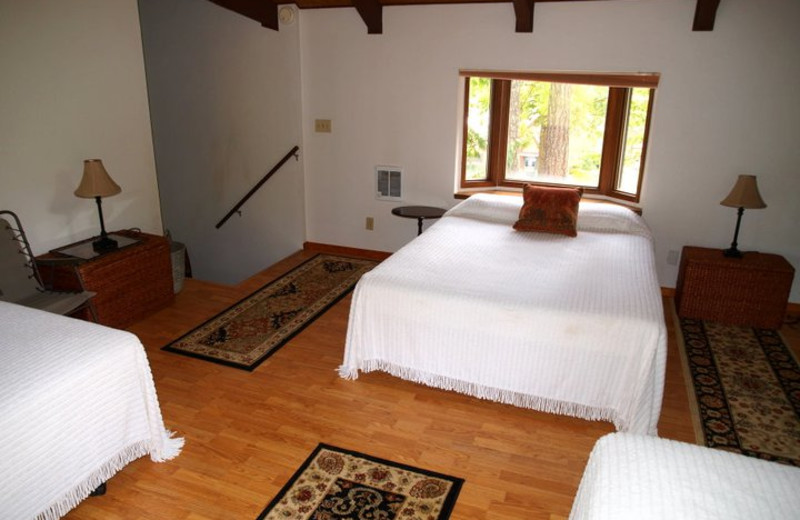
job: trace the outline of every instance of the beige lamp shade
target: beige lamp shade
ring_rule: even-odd
[[[720,202],[722,206],[750,209],[760,209],[768,207],[761,197],[757,186],[756,177],[752,175],[740,175],[736,183],[731,191],[725,199]]]
[[[109,175],[100,159],[84,160],[84,169],[82,178],[80,184],[74,193],[78,197],[84,198],[107,197],[121,193],[121,188],[113,180]]]

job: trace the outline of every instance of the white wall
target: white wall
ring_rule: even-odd
[[[265,28],[258,23],[204,0],[139,0],[156,157],[164,220],[174,239],[187,244],[194,277],[226,283],[238,282],[301,248],[305,231],[302,161],[289,160],[242,208],[242,217],[235,215],[218,231],[214,225],[295,145],[301,145],[299,24],[281,25],[279,33]]]
[[[113,179],[122,187],[122,194],[104,200],[103,207],[107,230],[136,227],[159,235],[162,231],[151,136],[138,13],[135,0],[70,0],[0,0],[0,209],[10,209],[20,216],[36,254],[99,233],[99,221],[94,200],[76,198],[73,194],[81,179],[84,158],[101,158]]]
[[[452,207],[459,120],[458,69],[486,69],[660,72],[662,77],[655,104],[647,171],[641,200],[645,217],[655,233],[660,284],[674,288],[678,267],[666,264],[667,252],[688,245],[727,248],[732,238],[736,211],[719,205],[740,173],[755,174],[768,209],[745,211],[739,242],[740,249],[783,254],[796,268],[800,266],[800,145],[800,103],[797,98],[800,88],[800,3],[795,0],[727,0],[720,5],[714,32],[691,32],[696,0],[537,3],[533,34],[515,34],[513,9],[510,4],[384,8],[384,35],[369,35],[354,9],[302,10],[303,129],[306,144],[305,165],[308,240],[369,249],[396,250],[416,235],[415,222],[392,217],[389,210],[397,204],[374,200],[373,166],[386,163],[406,167],[406,203]],[[332,134],[313,134],[313,118],[332,118]],[[800,275],[796,276],[790,301],[800,302]],[[364,230],[364,217],[375,216],[375,231]]]

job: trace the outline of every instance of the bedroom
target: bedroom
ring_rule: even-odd
[[[690,29],[695,1],[618,1],[537,5],[534,34],[513,33],[513,12],[508,5],[402,7],[384,9],[384,35],[367,35],[362,20],[351,9],[301,11],[299,22],[273,33],[205,2],[178,2],[182,16],[159,13],[171,23],[187,20],[181,36],[197,53],[192,55],[173,38],[160,43],[166,65],[195,85],[197,99],[165,92],[166,99],[148,99],[136,2],[3,2],[2,58],[4,91],[13,93],[0,100],[4,115],[0,207],[18,208],[39,253],[96,233],[97,217],[94,205],[72,196],[82,159],[99,155],[124,191],[103,206],[110,229],[137,227],[156,232],[167,226],[176,238],[188,243],[196,273],[222,278],[214,266],[224,266],[234,282],[300,249],[304,240],[375,250],[393,251],[415,236],[413,223],[390,216],[391,204],[376,201],[372,193],[375,164],[395,164],[405,167],[408,202],[452,207],[456,140],[457,70],[462,68],[655,71],[663,74],[642,203],[657,240],[656,258],[662,287],[674,287],[678,267],[667,263],[668,252],[688,244],[727,247],[735,219],[733,211],[718,204],[739,173],[756,173],[768,209],[745,213],[739,246],[783,255],[796,266],[800,261],[796,229],[798,221],[797,126],[800,107],[793,97],[800,72],[794,60],[800,44],[793,28],[799,15],[794,1],[751,3],[729,0],[721,5],[714,32],[693,34]],[[301,162],[292,162],[230,228],[214,235],[213,225],[276,159],[295,144],[301,144]],[[332,119],[332,134],[313,133],[313,119]],[[156,158],[177,175],[156,180]],[[224,95],[224,104],[212,107],[205,96]],[[364,230],[366,216],[375,217],[375,231]],[[159,117],[167,122],[168,135],[159,135]],[[167,75],[162,81],[179,88],[184,84]],[[797,279],[790,300],[800,302]]]

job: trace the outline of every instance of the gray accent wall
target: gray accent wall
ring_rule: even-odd
[[[164,226],[175,240],[186,244],[195,278],[229,284],[237,283],[300,249],[305,237],[302,154],[299,22],[281,26],[277,32],[210,2],[193,0],[138,0],[156,165]],[[301,160],[290,159],[242,208],[242,216],[235,215],[219,230],[214,226],[294,145],[300,145]]]

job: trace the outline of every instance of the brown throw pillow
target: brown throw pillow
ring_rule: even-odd
[[[526,184],[523,189],[523,206],[520,211],[519,218],[512,228],[518,231],[536,231],[567,235],[573,237],[577,235],[576,228],[579,202],[583,192],[583,188],[559,187],[549,187]]]

